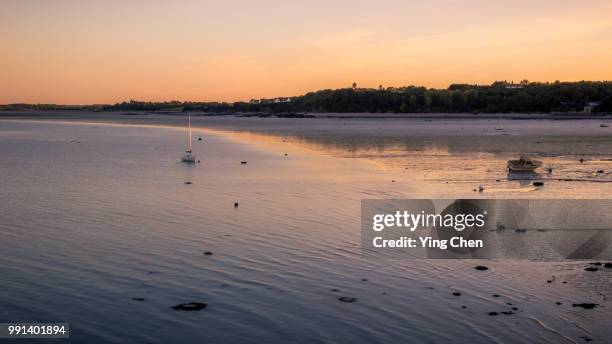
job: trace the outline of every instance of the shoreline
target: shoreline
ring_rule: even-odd
[[[522,120],[612,120],[612,113],[597,113],[585,114],[576,112],[560,113],[317,113],[283,112],[276,113],[266,112],[241,113],[237,112],[201,112],[197,111],[189,112],[153,111],[104,111],[70,110],[0,110],[0,118],[32,118],[61,116],[61,118],[73,118],[77,116],[93,118],[105,117],[110,115],[123,117],[142,116],[165,116],[172,117],[190,115],[197,117],[225,117],[248,118],[282,118],[289,119],[293,118],[306,119],[328,118],[333,119],[415,119],[432,120],[437,119],[446,120],[450,119],[463,120],[495,119]]]

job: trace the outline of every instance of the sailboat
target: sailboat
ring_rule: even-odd
[[[192,153],[192,140],[191,119],[191,115],[189,115],[189,125],[188,136],[189,150],[187,150],[185,154],[182,158],[181,161],[185,163],[194,163],[196,162],[196,158]]]

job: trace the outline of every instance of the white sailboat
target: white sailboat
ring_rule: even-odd
[[[192,138],[191,121],[191,117],[189,114],[189,123],[188,138],[189,150],[187,150],[185,154],[182,158],[181,161],[185,163],[194,163],[196,162],[196,158],[192,153]]]

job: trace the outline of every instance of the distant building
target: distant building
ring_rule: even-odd
[[[591,114],[593,110],[594,110],[601,105],[601,102],[599,101],[595,101],[593,102],[588,102],[584,107],[582,112],[585,114]]]

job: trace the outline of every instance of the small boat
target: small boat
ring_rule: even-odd
[[[195,155],[192,154],[192,144],[191,139],[192,141],[191,124],[191,118],[189,114],[189,125],[188,136],[189,150],[187,150],[185,154],[182,158],[181,161],[185,163],[196,163],[196,159]]]
[[[194,155],[193,155],[191,150],[187,150],[185,155],[181,158],[181,161],[185,163],[195,163],[196,161],[196,159]]]
[[[534,172],[538,168],[542,166],[542,162],[537,160],[533,160],[522,156],[517,160],[509,160],[507,163],[509,170],[513,172]]]

